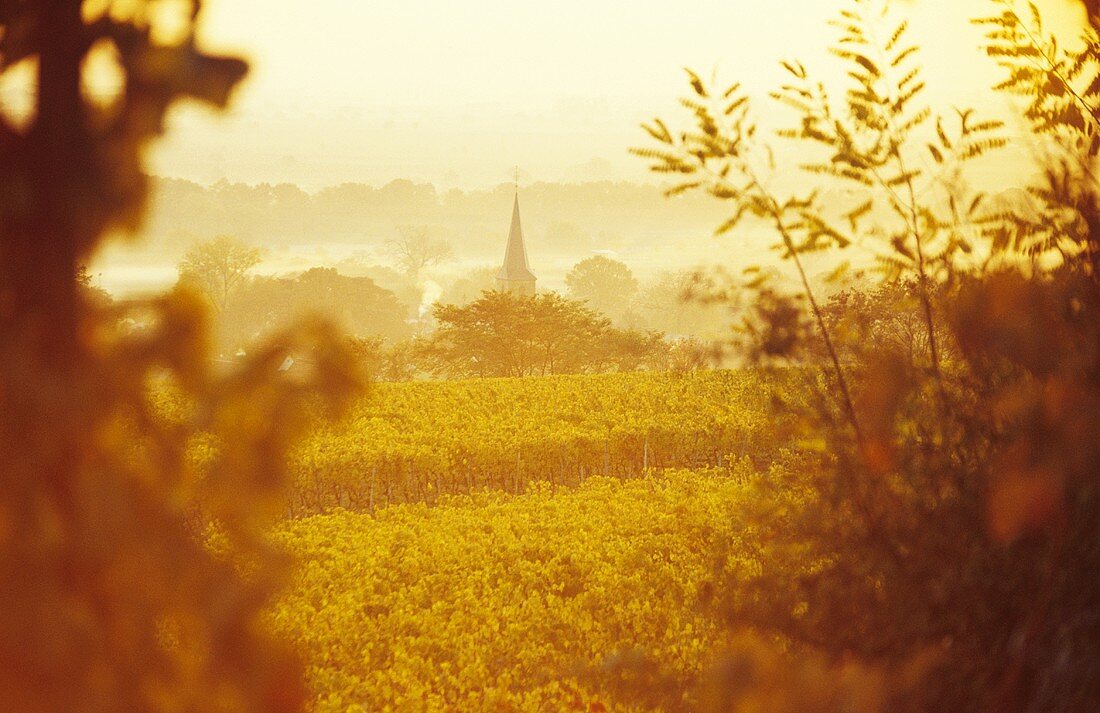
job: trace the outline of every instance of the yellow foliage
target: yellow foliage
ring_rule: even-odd
[[[576,485],[593,475],[636,477],[651,469],[719,467],[747,455],[764,463],[782,440],[775,438],[776,423],[767,413],[774,387],[784,380],[757,370],[679,374],[642,372],[519,379],[476,379],[461,381],[378,384],[373,398],[362,401],[342,425],[318,428],[294,453],[291,466],[297,482],[292,504],[295,513],[308,514],[339,506],[368,511],[391,503],[433,501],[442,495],[469,494],[486,488],[520,492],[531,482],[545,481],[558,485]]]
[[[438,710],[599,710],[598,702],[612,706],[607,694],[616,660],[645,654],[685,690],[698,678],[724,642],[724,627],[699,604],[716,574],[716,553],[738,550],[739,534],[729,511],[745,491],[744,479],[707,471],[679,472],[627,481],[597,476],[577,489],[558,489],[542,482],[520,497],[490,492],[451,499],[436,507],[412,504],[383,509],[374,517],[344,511],[287,522],[278,536],[300,562],[294,585],[271,614],[276,629],[295,640],[306,663],[316,711]]]

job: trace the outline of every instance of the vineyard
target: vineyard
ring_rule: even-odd
[[[287,521],[278,536],[301,562],[295,584],[271,615],[276,629],[297,644],[305,660],[315,711],[448,710],[620,710],[612,698],[624,664],[644,659],[660,662],[659,674],[683,690],[695,682],[724,640],[720,621],[700,603],[700,597],[732,564],[721,559],[721,553],[743,550],[741,529],[730,512],[749,486],[750,465],[743,463],[722,471],[677,472],[631,480],[594,477],[576,489],[539,485],[518,496],[497,492],[443,499],[437,506],[401,505],[379,511],[375,517],[347,512]]]
[[[387,505],[409,502],[433,502],[445,495],[471,494],[487,488],[520,494],[533,482],[575,486],[596,475],[624,478],[637,477],[653,469],[724,467],[731,461],[747,456],[765,464],[776,447],[775,426],[765,415],[778,377],[748,370],[699,372],[687,374],[645,373],[379,384],[342,424],[319,428],[293,453],[292,466],[296,482],[290,512],[300,515],[324,512],[336,507],[372,512]]]
[[[618,696],[634,665],[652,661],[653,689],[675,691],[676,700],[642,702],[641,711],[682,707],[729,633],[700,597],[730,580],[731,568],[760,568],[746,557],[729,560],[728,552],[760,552],[741,540],[748,531],[735,513],[788,442],[771,406],[790,375],[746,370],[689,373],[640,373],[376,384],[338,424],[319,420],[289,458],[294,480],[290,513],[275,535],[297,563],[295,580],[269,614],[275,632],[294,643],[305,662],[314,711],[433,710],[636,710]],[[161,412],[170,420],[188,419],[186,404],[165,390],[157,392]],[[221,447],[212,437],[191,443],[193,461],[200,467]]]
[[[291,511],[307,515],[286,521],[278,535],[300,564],[295,583],[272,614],[275,629],[296,643],[305,661],[316,711],[431,710],[600,710],[617,707],[614,694],[622,665],[643,660],[660,662],[659,677],[677,691],[689,691],[724,640],[720,621],[700,604],[700,594],[726,578],[730,565],[719,554],[742,550],[734,506],[783,443],[767,409],[783,377],[748,371],[717,371],[688,374],[629,373],[609,375],[378,384],[342,424],[318,427],[291,458],[298,485]]]

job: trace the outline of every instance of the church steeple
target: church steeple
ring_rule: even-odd
[[[530,269],[522,229],[517,187],[513,208],[512,218],[502,267],[497,276],[498,287],[501,291],[524,295],[535,295],[535,289],[536,277]]]

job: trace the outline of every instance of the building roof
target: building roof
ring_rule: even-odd
[[[498,274],[498,279],[508,281],[533,281],[537,279],[530,269],[521,225],[518,192],[515,198],[511,223],[503,264]]]

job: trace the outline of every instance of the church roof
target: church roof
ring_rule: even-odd
[[[509,281],[533,281],[537,279],[530,269],[521,225],[518,192],[515,198],[511,223],[503,264],[498,274],[499,279]]]

